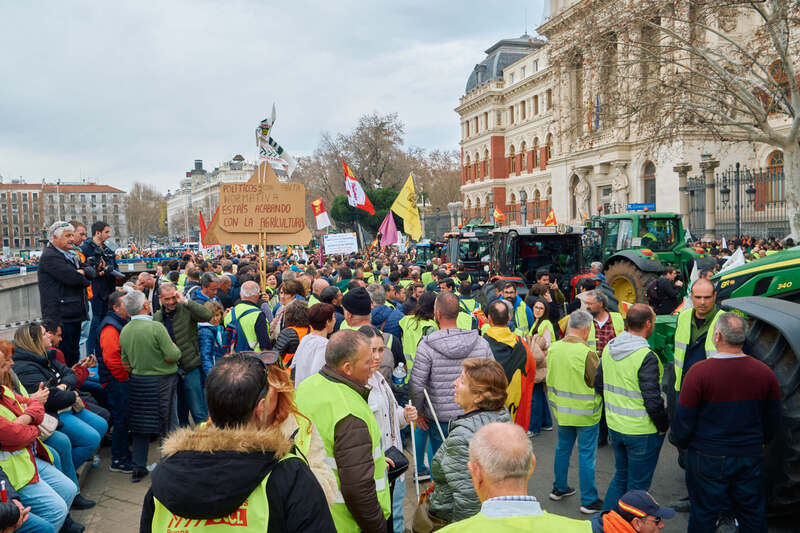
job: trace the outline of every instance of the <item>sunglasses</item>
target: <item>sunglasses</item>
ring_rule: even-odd
[[[664,520],[660,517],[655,517],[651,518],[645,517],[646,518],[641,518],[641,520],[646,521],[651,521],[656,525],[658,525]]]

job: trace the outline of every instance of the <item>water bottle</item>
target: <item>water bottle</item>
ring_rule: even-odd
[[[94,455],[93,458],[92,463],[92,467],[97,468],[100,464],[101,460],[99,455]]]
[[[393,384],[397,386],[402,386],[405,382],[406,377],[407,373],[403,364],[399,362],[393,371],[392,378]]]

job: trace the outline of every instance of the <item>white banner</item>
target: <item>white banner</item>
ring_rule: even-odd
[[[357,239],[355,233],[339,233],[337,234],[327,234],[323,236],[325,255],[357,253],[358,249]]]

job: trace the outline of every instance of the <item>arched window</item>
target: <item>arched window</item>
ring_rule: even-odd
[[[515,150],[514,146],[512,145],[511,145],[509,150],[510,166],[510,172],[512,173],[516,172]]]
[[[534,193],[533,202],[534,220],[542,221],[541,206],[541,194],[539,190],[540,189],[536,189]]]
[[[772,202],[782,202],[784,199],[784,153],[780,150],[775,150],[767,157],[767,183],[769,184],[767,201]],[[758,203],[759,192],[757,187],[756,203]]]
[[[539,166],[539,140],[536,136],[533,141],[532,164],[533,167],[536,168]]]
[[[644,164],[643,171],[642,180],[643,194],[642,198],[644,203],[656,203],[656,169],[654,164],[650,160]]]
[[[578,175],[573,175],[570,181],[570,196],[571,200],[570,205],[570,218],[574,220],[580,217],[578,210],[578,206],[576,194],[576,189],[579,182],[580,181]]]
[[[482,173],[482,177],[486,177],[488,175],[489,155],[489,150],[485,148],[484,155],[484,159]]]
[[[552,157],[553,153],[553,138],[552,133],[548,133],[546,139],[546,158],[548,162]]]
[[[480,162],[479,153],[475,151],[473,163],[474,169],[474,175],[476,179],[482,178],[481,177],[481,166]]]
[[[466,176],[467,180],[470,180],[472,176],[471,175],[471,170],[470,157],[471,156],[467,155],[465,164],[466,168]]]
[[[524,173],[527,169],[526,164],[526,152],[527,148],[526,143],[524,140],[521,145],[520,158],[520,171]]]

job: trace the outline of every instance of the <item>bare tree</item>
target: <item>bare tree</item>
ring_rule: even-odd
[[[126,212],[129,233],[133,237],[134,243],[142,248],[151,236],[160,235],[164,233],[163,217],[165,200],[161,194],[152,186],[136,181],[127,195]]]
[[[551,37],[552,60],[564,92],[570,95],[570,110],[556,117],[563,136],[576,148],[594,141],[584,133],[602,121],[606,133],[620,141],[647,139],[658,144],[709,137],[722,142],[762,143],[783,150],[786,181],[784,188],[792,237],[800,236],[800,80],[797,74],[800,20],[800,3],[795,0],[643,0],[602,2],[594,0],[577,3],[567,15],[557,16],[544,25],[544,33]]]

